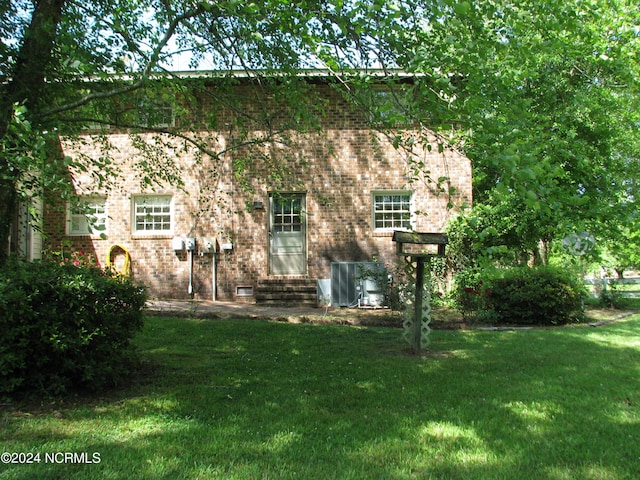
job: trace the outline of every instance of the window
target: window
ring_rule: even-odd
[[[303,223],[302,220],[302,196],[298,195],[284,195],[277,198],[273,198],[273,227],[275,232],[301,232]]]
[[[83,130],[101,131],[111,129],[111,124],[109,112],[112,110],[106,104],[98,102],[91,102],[81,108],[79,116],[85,119],[82,126]],[[82,96],[87,97],[94,95],[100,95],[102,90],[83,89],[79,92]]]
[[[134,217],[133,222],[135,234],[170,234],[172,231],[172,200],[171,196],[165,195],[159,195],[157,196],[143,196],[134,198]]]
[[[107,213],[106,210],[106,198],[102,197],[88,197],[80,200],[77,204],[69,205],[67,216],[67,234],[72,236],[89,235],[97,235],[104,234],[106,230]]]
[[[165,128],[175,126],[175,118],[173,109],[173,105],[169,102],[164,100],[152,101],[148,99],[141,99],[139,102],[139,121],[141,125],[151,128]]]
[[[410,93],[402,86],[398,86],[393,90],[373,89],[371,93],[371,121],[375,124],[384,125],[389,127],[396,126],[402,126],[410,124],[408,117],[410,106]]]
[[[373,225],[375,231],[408,230],[412,229],[411,202],[411,192],[401,191],[393,191],[389,192],[373,192]]]

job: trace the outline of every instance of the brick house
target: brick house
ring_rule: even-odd
[[[86,202],[87,211],[45,208],[44,248],[54,251],[64,248],[94,253],[101,263],[111,260],[119,269],[127,260],[133,278],[147,286],[151,297],[238,301],[264,301],[297,289],[310,292],[315,302],[317,280],[331,279],[332,266],[339,262],[397,262],[392,236],[393,229],[412,229],[425,232],[440,232],[457,207],[471,203],[471,167],[469,159],[452,149],[394,148],[394,137],[372,128],[368,115],[352,107],[339,92],[320,77],[308,80],[325,105],[317,128],[302,133],[291,130],[279,134],[280,141],[246,141],[265,137],[263,127],[254,123],[236,148],[230,149],[234,109],[215,106],[219,130],[190,128],[189,133],[196,136],[212,152],[225,152],[214,157],[186,144],[183,138],[112,128],[95,132],[88,130],[78,140],[61,139],[61,148],[66,156],[104,157],[106,138],[110,162],[123,171],[122,181],[108,190],[97,189],[90,173],[74,173],[73,180],[77,194]],[[181,189],[167,182],[153,188],[140,181],[141,141],[158,149],[156,155],[160,162],[170,159],[166,170],[176,168],[184,185]],[[260,108],[276,112],[272,119],[290,112],[278,113],[277,98],[257,96],[254,81],[245,77],[233,87],[247,109],[253,108],[251,102],[259,102]],[[206,115],[214,106],[210,96],[197,97],[199,115]],[[179,132],[182,120],[168,112],[166,121]],[[419,165],[430,172],[428,179],[416,174],[412,166]],[[303,293],[288,300],[303,301]],[[404,128],[402,135],[411,135],[411,129]],[[238,176],[239,165],[245,174]],[[215,89],[215,81],[208,88]]]

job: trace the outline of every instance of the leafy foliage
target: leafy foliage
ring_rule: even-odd
[[[525,265],[529,263],[548,264],[550,243],[560,235],[562,239],[563,229],[569,227],[553,222],[558,220],[548,211],[528,208],[520,196],[513,194],[493,196],[485,203],[477,205],[466,214],[455,217],[448,225],[450,244],[449,252],[452,258],[451,264],[467,266],[480,264],[484,261],[493,261],[500,265]]]
[[[43,261],[28,263],[11,260],[0,272],[0,328],[3,332],[3,341],[0,347],[0,394],[23,392],[56,395],[75,387],[97,390],[116,383],[127,373],[134,358],[130,343],[131,337],[143,327],[142,312],[146,296],[143,289],[132,284],[130,280],[112,275],[94,267],[75,264],[85,257],[81,255],[58,263]]]
[[[483,286],[482,276],[479,270],[474,268],[467,268],[457,272],[454,284],[449,296],[453,303],[454,307],[458,309],[465,321],[472,321],[476,320],[478,313],[486,307],[487,303]]]
[[[603,266],[615,270],[618,276],[622,276],[623,272],[627,269],[640,269],[640,217],[634,216],[629,223],[617,225],[610,238],[606,239],[601,249],[602,255],[601,262]]]
[[[359,267],[355,277],[356,281],[370,281],[374,283],[383,296],[383,304],[391,309],[396,311],[401,310],[405,307],[402,298],[407,287],[405,275],[396,266],[392,266],[376,261],[372,267]]]
[[[12,0],[0,17],[0,74],[9,81],[0,86],[0,137],[5,137],[14,104],[24,105],[35,130],[74,135],[90,124],[115,125],[132,133],[147,132],[156,136],[138,137],[139,165],[144,185],[152,189],[154,182],[179,184],[179,173],[171,163],[174,153],[158,155],[157,146],[167,147],[170,135],[220,161],[231,148],[241,151],[234,168],[241,186],[252,187],[251,159],[242,149],[253,151],[272,167],[274,188],[291,176],[281,158],[305,163],[307,159],[295,156],[295,137],[288,130],[306,132],[318,126],[313,117],[322,114],[322,101],[298,77],[307,69],[318,69],[398,147],[408,151],[407,178],[424,180],[437,190],[448,190],[447,178],[430,179],[428,165],[410,154],[416,144],[445,154],[445,146],[454,145],[473,160],[475,204],[488,204],[485,237],[501,238],[500,248],[513,249],[519,260],[540,241],[549,243],[572,231],[589,231],[600,240],[637,214],[638,153],[640,13],[634,0],[570,0],[563,2],[500,0],[490,2],[414,0],[395,2],[368,0],[226,2],[152,2],[148,0],[110,0],[80,3],[63,0],[41,0],[37,8],[24,0]],[[272,104],[256,111],[231,92],[240,70],[256,92],[271,95],[281,112],[270,116]],[[215,69],[215,93],[202,88],[194,95],[169,69],[189,68]],[[13,162],[0,162],[0,206],[14,204],[9,193],[21,188],[25,172]],[[151,112],[134,99],[139,94],[160,104],[170,101],[179,109],[177,125],[153,125]],[[102,159],[77,158],[71,166],[80,171],[91,171],[102,182],[115,172],[107,150]],[[233,119],[218,119],[215,105],[235,111]],[[213,138],[201,132],[220,131],[224,125],[226,138]],[[9,234],[5,222],[0,224],[0,247]],[[200,105],[214,105],[211,115],[201,118]],[[386,96],[376,95],[372,84],[383,82]],[[499,219],[505,211],[511,212],[506,222]]]
[[[581,320],[583,316],[583,303],[586,293],[584,286],[572,272],[555,267],[541,266],[536,268],[526,267],[519,267],[481,271],[473,270],[458,276],[456,295],[460,309],[467,315],[474,312],[481,320],[499,323],[534,325],[560,325]]]

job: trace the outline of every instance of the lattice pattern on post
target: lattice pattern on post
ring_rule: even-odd
[[[405,306],[403,326],[403,338],[413,345],[413,349],[415,353],[427,348],[429,344],[429,340],[431,316],[431,288],[430,259],[435,256],[445,256],[445,246],[448,242],[447,236],[440,233],[424,233],[395,231],[392,239],[396,244],[397,253],[404,256],[405,264],[404,270],[410,285],[404,302]],[[414,251],[405,251],[404,247],[405,243],[412,247]]]
[[[416,290],[416,262],[407,256],[405,259],[404,272],[408,280],[408,286],[406,298],[404,298],[403,325],[403,337],[410,345],[414,345],[414,339],[415,331],[414,327],[415,311],[415,298],[412,298],[411,293],[415,294]],[[429,336],[431,329],[429,325],[431,321],[431,291],[430,270],[428,267],[424,273],[425,280],[422,291],[422,307],[420,315],[421,320],[420,331],[420,349],[427,349],[430,342]]]

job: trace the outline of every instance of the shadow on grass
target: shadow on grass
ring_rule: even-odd
[[[147,362],[154,367],[138,386],[133,385],[118,397],[65,408],[57,418],[50,413],[31,417],[3,417],[2,443],[6,450],[100,452],[101,463],[86,465],[0,465],[1,479],[108,478],[182,479],[215,478],[439,478],[495,479],[500,478],[640,478],[640,343],[640,318],[636,317],[599,329],[589,328],[495,332],[467,331],[432,332],[433,354],[421,358],[408,356],[397,330],[278,324],[265,322],[151,319],[138,343]]]

